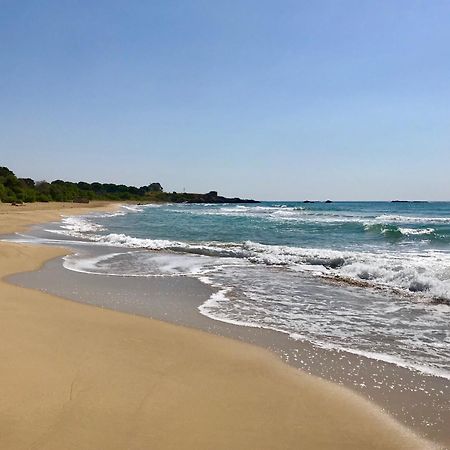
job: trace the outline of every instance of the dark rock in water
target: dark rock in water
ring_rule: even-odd
[[[237,197],[229,198],[218,195],[218,192],[214,190],[204,194],[184,192],[180,193],[175,191],[171,192],[147,192],[146,195],[147,200],[151,202],[160,202],[183,203],[259,203],[261,202],[251,199],[242,199]]]
[[[434,297],[431,302],[431,304],[440,305],[446,305],[450,307],[450,299],[443,297]]]
[[[310,203],[314,203],[314,201],[305,200],[303,203],[307,204]]]
[[[210,191],[209,193],[202,195],[201,194],[197,200],[202,203],[259,203],[258,201],[250,199],[243,199],[236,197],[232,198],[222,197],[224,196],[219,196],[217,191]]]
[[[330,200],[326,200],[325,203],[329,204],[330,203],[334,203]]]
[[[395,200],[391,201],[391,203],[409,203],[409,201],[405,200]]]
[[[409,287],[409,290],[412,292],[423,292],[429,290],[430,286],[428,283],[424,283],[417,281],[412,281]]]
[[[217,191],[211,191],[205,194],[189,193],[178,193],[174,192],[171,194],[165,194],[164,192],[165,197],[159,200],[172,202],[177,203],[241,203],[259,203],[261,202],[251,199],[242,199],[237,197],[231,198],[224,197],[218,195]]]

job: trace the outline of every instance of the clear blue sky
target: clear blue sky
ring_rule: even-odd
[[[58,179],[119,182],[141,185],[158,180],[168,190],[207,191],[213,188],[227,195],[239,195],[267,199],[390,199],[394,198],[450,200],[450,0],[213,1],[90,1],[0,0],[0,165],[7,165],[20,176],[49,180]]]

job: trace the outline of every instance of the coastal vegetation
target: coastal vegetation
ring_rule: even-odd
[[[93,182],[93,183],[56,180],[51,182],[43,181],[35,181],[30,178],[18,178],[8,167],[0,167],[0,201],[5,203],[40,202],[75,202],[86,203],[92,200],[131,201],[145,202],[206,203],[252,203],[256,201],[237,198],[220,197],[216,191],[210,191],[208,194],[165,192],[159,182],[153,182],[148,185],[139,187],[118,184]]]

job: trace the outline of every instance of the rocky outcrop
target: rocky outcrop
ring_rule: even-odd
[[[259,203],[261,202],[251,199],[243,199],[236,197],[230,198],[218,195],[218,191],[211,191],[205,194],[187,193],[178,193],[174,192],[170,194],[167,194],[167,201],[178,203]]]

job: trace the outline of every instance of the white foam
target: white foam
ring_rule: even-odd
[[[450,380],[450,371],[440,368],[414,362],[392,354],[373,351],[362,350],[337,343],[326,342],[316,338],[313,334],[309,333],[290,332],[269,322],[264,324],[259,321],[244,320],[242,317],[238,318],[227,313],[227,306],[233,301],[227,296],[231,293],[231,288],[221,288],[210,279],[202,276],[201,281],[220,289],[211,295],[209,299],[199,306],[199,311],[204,315],[212,319],[231,324],[236,325],[254,328],[262,328],[269,329],[289,335],[292,339],[306,341],[310,342],[319,347],[339,351],[343,351],[375,360],[386,362],[392,364],[427,375],[436,376]]]
[[[131,251],[129,252],[116,252],[94,257],[84,257],[79,254],[69,255],[64,258],[64,267],[69,270],[84,273],[114,276],[141,277],[199,275],[209,272],[213,269],[210,259],[202,256],[194,255],[186,255]]]
[[[375,220],[384,223],[394,222],[405,223],[450,223],[450,217],[419,217],[403,215],[397,215],[381,214],[383,215],[377,216]]]
[[[322,348],[332,350],[343,351],[375,360],[386,362],[392,364],[411,370],[417,371],[423,374],[444,378],[450,380],[450,373],[449,371],[420,364],[416,364],[399,357],[384,353],[369,351],[365,351],[356,349],[315,340],[314,344]],[[289,336],[295,340],[308,341],[310,340],[307,335],[296,333],[290,333]]]
[[[399,231],[404,235],[408,236],[409,235],[429,235],[434,233],[436,229],[432,228],[418,229],[413,228],[399,227]]]
[[[299,220],[317,222],[359,222],[366,225],[366,230],[378,233],[391,232],[411,237],[400,241],[399,245],[355,248],[340,250],[262,244],[257,242],[185,242],[166,239],[146,239],[118,233],[106,233],[91,215],[81,221],[65,222],[59,233],[82,238],[99,245],[123,248],[124,253],[116,252],[91,260],[66,260],[64,265],[73,270],[121,276],[168,276],[193,275],[218,290],[199,308],[201,313],[211,318],[238,325],[272,329],[296,336],[307,336],[310,341],[393,363],[429,374],[445,376],[445,357],[448,353],[448,316],[448,305],[421,304],[423,298],[450,299],[450,256],[449,252],[425,249],[412,251],[400,245],[413,239],[425,241],[436,230],[427,224],[420,227],[413,221],[398,226],[405,216],[374,216],[335,214],[306,211],[280,205],[275,207],[232,205],[187,208],[182,205],[170,205],[171,210],[190,214],[250,215],[276,220]],[[342,281],[361,282],[384,291],[385,299],[373,299],[374,291],[333,285],[317,280],[318,276]],[[393,300],[392,292],[402,292],[416,299]],[[345,292],[346,298],[338,305],[336,298],[339,292]],[[312,280],[313,286],[305,291],[302,286]],[[153,251],[137,251],[127,252],[126,249],[144,249]],[[380,341],[386,336],[388,343],[384,347]],[[402,324],[406,317],[411,318],[411,323]],[[410,315],[403,312],[412,307]],[[131,212],[125,208],[120,214]],[[391,221],[392,217],[402,217]]]
[[[360,282],[364,281],[375,287],[398,289],[406,293],[434,298],[450,299],[450,253],[427,250],[421,252],[404,252],[397,248],[393,251],[382,250],[370,251],[347,251],[262,244],[250,241],[242,243],[221,243],[215,242],[191,243],[161,239],[144,239],[122,234],[112,233],[103,235],[95,233],[102,230],[101,226],[84,218],[71,218],[64,219],[63,230],[55,232],[89,239],[99,244],[128,248],[142,248],[159,251],[166,251],[226,258],[243,258],[255,264],[284,266],[296,271],[318,272],[330,276],[338,276],[345,280]],[[429,234],[433,232],[432,228],[418,230],[405,227],[401,232],[405,234]]]
[[[252,322],[248,321],[236,320],[226,316],[227,315],[218,315],[217,313],[213,313],[210,311],[219,308],[222,303],[228,301],[227,294],[230,292],[231,288],[222,288],[217,291],[210,296],[205,302],[198,307],[199,312],[205,316],[210,318],[214,320],[218,320],[226,323],[253,328],[264,328],[263,326],[257,323]]]
[[[80,258],[80,254],[76,253],[72,255],[66,255],[63,259],[63,267],[69,270],[81,273],[96,274],[106,274],[102,271],[98,270],[99,263],[109,260],[115,256],[120,255],[120,253],[112,253],[105,255],[95,257],[87,258]],[[109,275],[111,273],[106,273]]]
[[[275,269],[250,266],[233,270],[222,270],[211,273],[201,280],[218,289],[218,293],[212,297],[199,308],[201,313],[216,320],[237,325],[265,328],[285,333],[296,339],[306,340],[320,346],[360,354],[372,359],[378,359],[426,374],[448,378],[450,374],[448,367],[449,342],[448,323],[448,307],[444,305],[433,305],[372,293],[366,293],[348,288],[340,289],[303,276],[294,276],[288,272]]]
[[[86,233],[102,231],[104,230],[104,227],[89,220],[83,216],[70,216],[62,218],[62,223],[61,228],[69,232],[80,233]]]

